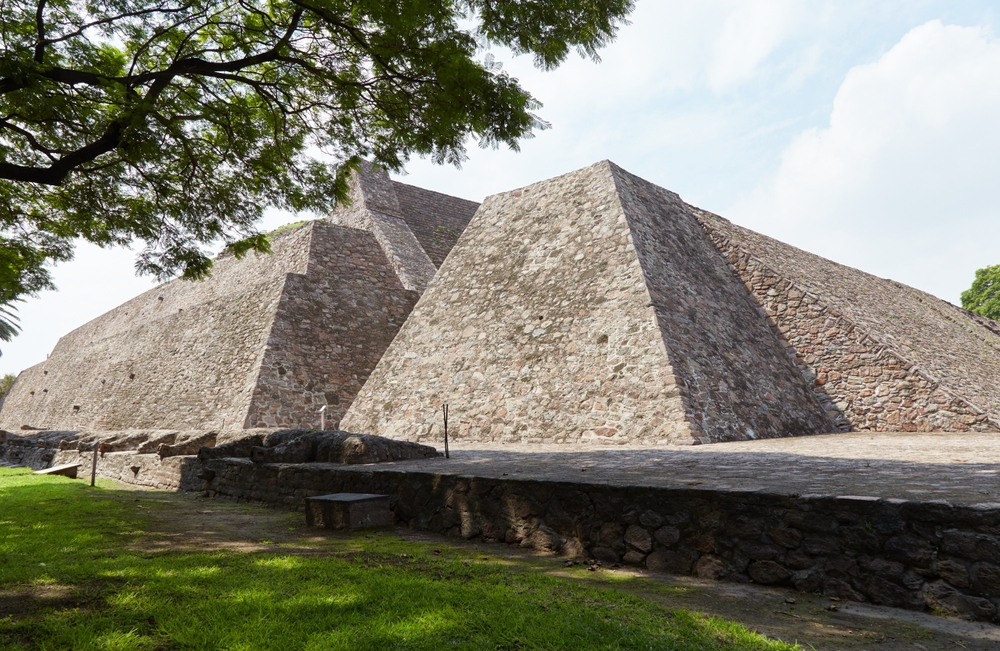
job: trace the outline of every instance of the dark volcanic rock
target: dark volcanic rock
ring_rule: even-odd
[[[355,434],[339,431],[289,430],[268,435],[262,446],[250,447],[249,457],[252,461],[260,463],[298,463],[321,462],[348,464],[362,464],[436,457],[440,456],[436,449],[428,446],[376,436]]]

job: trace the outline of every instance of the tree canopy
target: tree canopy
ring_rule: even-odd
[[[204,277],[212,263],[202,246],[222,240],[235,254],[268,250],[267,239],[253,227],[266,207],[321,211],[346,198],[346,176],[364,157],[396,171],[414,154],[442,163],[461,164],[470,137],[482,146],[517,145],[546,124],[534,114],[538,102],[492,59],[487,49],[495,44],[532,57],[541,69],[555,68],[572,50],[595,59],[633,8],[632,0],[7,0],[0,4],[0,306],[52,285],[45,264],[70,258],[76,236],[105,247],[144,242],[136,270],[161,277]]]
[[[995,320],[1000,320],[1000,265],[994,265],[977,270],[972,286],[961,294],[961,302],[963,308],[985,317]]]

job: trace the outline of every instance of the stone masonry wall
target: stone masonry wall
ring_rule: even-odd
[[[685,419],[684,407],[669,368],[638,260],[629,243],[629,230],[606,165],[600,174],[589,168],[543,183],[487,198],[341,423],[345,429],[414,441],[439,440],[443,435],[439,405],[447,401],[451,411],[451,435],[455,440],[545,442],[607,441],[690,442],[697,426]]]
[[[440,404],[448,402],[455,440],[531,442],[689,443],[828,431],[833,426],[787,359],[762,317],[676,195],[652,187],[605,162],[558,178],[487,199],[350,409],[342,425],[349,430],[417,441],[442,438]]]
[[[777,335],[782,339],[804,378],[812,384],[814,392],[840,430],[879,431],[1000,431],[1000,424],[992,413],[962,397],[923,366],[943,349],[979,344],[984,350],[976,353],[973,363],[962,363],[970,354],[965,349],[953,357],[957,369],[948,369],[948,377],[957,373],[964,379],[959,388],[969,390],[964,369],[974,376],[989,368],[990,353],[996,358],[993,376],[979,377],[973,395],[991,391],[1000,367],[1000,358],[992,348],[998,342],[992,332],[971,319],[961,334],[950,332],[926,308],[917,320],[903,301],[914,303],[915,290],[844,267],[739,228],[712,214],[698,211],[700,219],[733,269],[763,308]],[[809,284],[810,276],[803,270],[790,279],[767,264],[792,259],[812,263],[825,272],[825,282]],[[895,343],[902,337],[916,338],[913,333],[900,332],[907,327],[917,331],[935,351],[908,349],[919,357],[921,364],[898,353]],[[855,314],[845,316],[842,305],[831,305],[830,288],[840,289],[831,279],[835,271],[848,282]],[[919,303],[939,303],[942,312],[956,314],[958,309],[924,293]],[[869,302],[881,303],[887,312],[877,316]],[[892,323],[872,332],[875,317]],[[868,320],[857,318],[867,308]]]
[[[673,373],[677,378],[689,418],[695,419],[702,433],[702,443],[811,434],[834,431],[834,426],[801,377],[743,285],[733,275],[698,222],[678,196],[611,165],[611,169],[642,268]]]
[[[276,312],[253,392],[253,400],[246,417],[245,427],[319,427],[319,408],[326,404],[326,425],[331,428],[339,421],[405,320],[419,295],[404,288],[388,263],[382,250],[371,233],[319,221],[313,222],[307,273],[289,275]]]
[[[622,563],[675,574],[696,574],[705,578],[779,585],[840,598],[915,609],[930,608],[970,619],[996,620],[1000,603],[1000,506],[994,503],[972,504],[852,496],[783,494],[765,489],[612,485],[575,480],[543,481],[512,478],[487,470],[488,477],[420,470],[411,463],[399,469],[394,464],[349,466],[330,463],[257,463],[245,458],[162,457],[142,450],[169,435],[196,441],[206,432],[100,432],[100,438],[118,442],[98,456],[98,475],[136,485],[192,491],[301,509],[307,496],[337,492],[388,494],[397,525],[470,539],[509,544],[572,556],[588,555],[608,564]],[[1,432],[0,460],[25,463],[38,468],[54,463],[82,463],[81,476],[89,470],[93,453],[81,436],[79,450],[52,447],[62,439],[73,439],[77,432],[50,432],[36,435],[31,442]],[[118,445],[130,447],[145,437],[138,449],[116,452]],[[218,436],[246,436],[235,432]]]
[[[244,421],[274,313],[288,273],[303,273],[306,268],[311,230],[308,226],[279,233],[272,241],[273,255],[250,255],[239,261],[228,255],[219,256],[209,281],[192,282],[176,280],[160,285],[62,337],[47,360],[21,373],[0,409],[0,425],[11,430],[25,425],[64,430],[153,428],[164,427],[207,429]]]
[[[349,205],[337,207],[328,218],[332,223],[371,232],[376,238],[391,266],[406,289],[422,292],[434,276],[436,268],[405,221],[392,182],[384,171],[366,165],[353,178]]]
[[[858,497],[783,496],[758,492],[610,486],[568,482],[545,482],[446,475],[372,467],[347,468],[330,464],[256,464],[244,459],[215,459],[204,463],[213,473],[212,481],[186,480],[187,490],[207,490],[207,494],[274,503],[300,509],[306,496],[336,492],[388,493],[397,524],[463,538],[505,543],[573,556],[588,555],[607,563],[623,563],[676,574],[695,574],[706,578],[779,585],[840,598],[919,610],[930,608],[970,619],[995,620],[1000,604],[1000,508],[995,504],[965,506]]]
[[[393,186],[403,218],[435,266],[439,268],[479,207],[478,203],[393,181]]]

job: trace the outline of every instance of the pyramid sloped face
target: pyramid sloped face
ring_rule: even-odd
[[[692,209],[738,276],[746,283],[783,340],[795,351],[799,370],[842,428],[865,431],[1000,431],[1000,326],[918,290],[841,265],[738,226],[708,212]]]
[[[681,380],[688,414],[700,424],[705,438],[712,442],[798,435],[832,431],[834,427],[745,288],[732,271],[687,205],[677,195],[612,166],[624,211],[632,231],[635,250],[641,264],[673,372]]]
[[[170,281],[138,296],[62,337],[47,360],[21,373],[0,409],[0,426],[10,430],[28,426],[70,430],[152,428],[162,427],[217,428],[243,422],[273,317],[287,274],[306,271],[311,230],[306,226],[273,238],[273,255],[249,255],[241,261],[226,255],[216,261],[211,278],[202,282]]]
[[[486,199],[341,423],[346,429],[414,440],[442,437],[440,404],[449,403],[453,435],[466,440],[545,442],[686,443],[825,431],[830,423],[733,274],[676,196],[640,183],[606,162],[548,181]],[[733,342],[766,358],[745,364],[752,352],[733,350],[727,337],[744,326],[752,329]],[[703,291],[693,287],[707,280],[714,286]]]
[[[265,426],[313,427],[319,423],[318,409],[327,404],[327,423],[335,423],[363,383],[418,297],[403,288],[372,233],[315,221],[272,237],[272,255],[250,255],[240,261],[226,255],[217,260],[210,278],[202,282],[172,281],[150,290],[61,338],[48,360],[21,373],[0,410],[0,426],[15,430],[24,425],[64,430],[185,428],[208,429]]]
[[[435,267],[439,268],[479,207],[478,203],[394,181],[392,186],[396,194],[403,218]]]
[[[403,287],[375,238],[367,232],[318,221],[314,223],[306,273],[287,275],[281,298],[276,306],[266,348],[261,361],[244,427],[316,427],[319,423],[318,409],[326,405],[325,421],[332,426],[339,421],[396,334],[418,298],[418,294]]]

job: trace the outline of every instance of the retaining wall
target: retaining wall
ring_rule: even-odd
[[[580,483],[525,481],[397,471],[390,467],[358,466],[347,468],[333,464],[256,464],[244,459],[216,459],[204,463],[214,474],[212,481],[189,481],[181,486],[215,495],[301,507],[306,496],[338,492],[389,493],[397,524],[468,539],[501,542],[570,555],[591,555],[607,563],[631,564],[652,570],[732,581],[782,585],[845,599],[921,610],[927,608],[972,619],[996,619],[1000,598],[1000,504],[957,506],[946,503],[843,496],[786,496],[757,492],[610,486]]]

